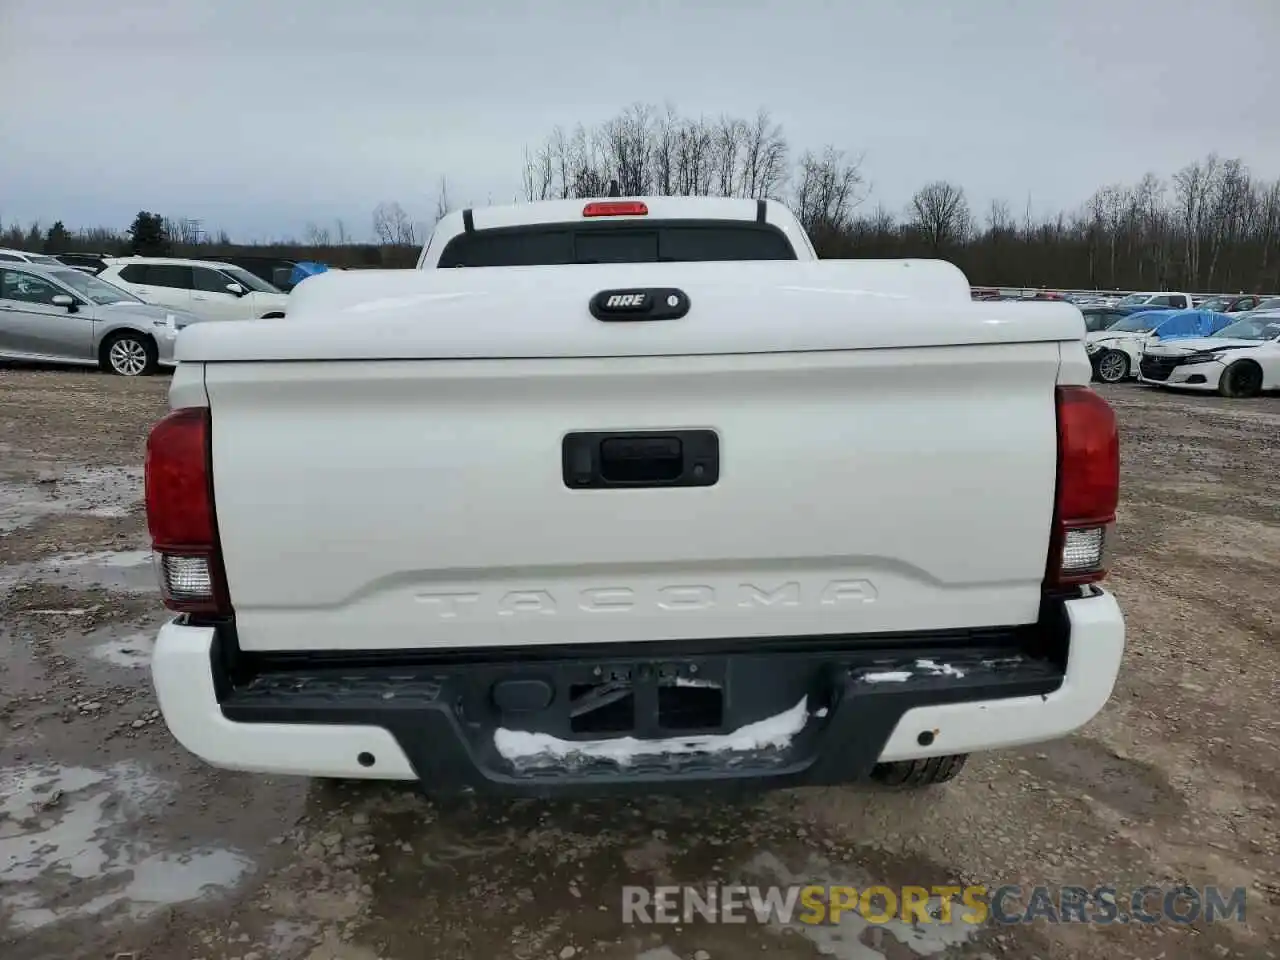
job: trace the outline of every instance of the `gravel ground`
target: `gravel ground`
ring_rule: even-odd
[[[952,785],[908,795],[860,788],[808,789],[734,798],[434,804],[405,789],[376,785],[341,787],[217,772],[175,745],[159,718],[146,671],[150,640],[162,617],[147,558],[139,467],[147,428],[163,411],[167,378],[130,381],[89,373],[0,369],[0,885],[0,955],[9,960],[133,957],[139,960],[353,960],[466,957],[716,960],[760,953],[786,958],[1020,957],[1280,957],[1280,816],[1277,598],[1280,587],[1280,399],[1231,402],[1124,387],[1106,389],[1123,427],[1124,489],[1114,587],[1128,615],[1129,643],[1119,687],[1104,712],[1075,737],[1024,750],[977,757]],[[839,926],[741,924],[623,925],[620,886],[715,883],[1003,883],[1132,887],[1183,882],[1248,887],[1247,923],[1084,926],[1080,924],[874,926],[848,914]]]

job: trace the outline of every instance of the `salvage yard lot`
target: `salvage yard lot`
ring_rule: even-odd
[[[1128,615],[1128,649],[1118,688],[1103,714],[1068,740],[973,759],[957,782],[908,795],[861,788],[813,789],[743,797],[433,804],[409,791],[377,785],[352,788],[214,772],[176,746],[159,720],[145,667],[150,637],[163,618],[148,563],[140,471],[147,428],[163,413],[168,380],[0,367],[0,955],[9,960],[133,955],[140,960],[588,957],[606,960],[832,956],[854,960],[902,957],[1280,957],[1280,626],[1280,399],[1233,402],[1128,387],[1103,389],[1121,417],[1124,476],[1113,587]],[[1182,882],[1248,888],[1247,924],[996,927],[868,925],[851,914],[837,927],[782,928],[766,924],[623,926],[622,885],[807,883],[1112,885],[1120,889]]]

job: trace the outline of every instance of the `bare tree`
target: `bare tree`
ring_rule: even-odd
[[[1108,238],[1107,223],[1107,206],[1105,188],[1095,192],[1086,204],[1083,214],[1079,217],[1077,229],[1086,238],[1087,244],[1089,286],[1097,288],[1101,283],[1100,277],[1101,267]]]
[[[416,228],[406,211],[396,202],[383,202],[376,207],[373,214],[373,226],[375,235],[383,246],[412,245],[416,242]]]
[[[740,169],[739,152],[746,142],[747,130],[745,123],[740,119],[724,115],[714,124],[714,160],[715,190],[721,196],[730,197],[739,195]]]
[[[1015,224],[1007,201],[1000,199],[992,199],[986,218],[986,226],[989,235],[996,237],[1013,233],[1015,229]]]
[[[970,212],[963,188],[945,181],[935,181],[921,188],[912,198],[911,211],[915,228],[921,233],[935,257],[945,247],[965,239],[970,229]]]
[[[886,237],[896,234],[897,226],[893,214],[884,206],[880,204],[876,208],[869,220],[873,230],[879,236]]]
[[[1280,270],[1272,266],[1271,254],[1280,248],[1280,180],[1267,186],[1261,185],[1255,188],[1255,202],[1258,206],[1258,211],[1255,221],[1255,236],[1261,251],[1261,261],[1258,269],[1259,289],[1273,289],[1280,288]]]
[[[344,246],[350,242],[350,236],[343,219],[339,218],[335,220],[336,238],[336,243],[340,246]]]
[[[538,149],[525,149],[522,173],[523,194],[527,199],[599,195],[605,192],[610,180],[617,180],[622,194],[715,195],[754,197],[778,197],[788,178],[788,148],[781,129],[763,109],[752,122],[725,114],[715,121],[681,117],[672,104],[663,110],[638,102],[592,129],[579,124],[569,136],[558,126]]]
[[[93,251],[109,250],[120,243],[121,239],[118,231],[108,227],[98,227],[82,228],[76,232],[76,244],[83,249]],[[224,230],[219,234],[225,234]]]
[[[621,193],[627,197],[652,193],[653,171],[653,108],[637,102],[602,127],[605,158],[610,178],[618,181]]]
[[[329,229],[321,226],[313,222],[308,222],[304,235],[307,244],[311,246],[329,246],[331,242],[331,237]]]
[[[676,192],[676,179],[678,144],[683,121],[669,103],[665,113],[654,122],[654,144],[652,156],[654,184],[654,189],[659,195],[668,196]]]
[[[525,199],[530,201],[545,200],[553,196],[555,177],[555,162],[550,141],[533,152],[525,148],[525,163],[522,177]],[[444,214],[438,210],[438,218]]]
[[[1205,284],[1213,287],[1223,252],[1226,248],[1236,246],[1243,232],[1249,212],[1248,198],[1253,189],[1249,172],[1240,159],[1230,159],[1222,162],[1217,169],[1207,200],[1207,222],[1206,226],[1209,258]]]
[[[1174,188],[1177,205],[1177,213],[1183,232],[1187,274],[1191,285],[1198,286],[1200,282],[1201,244],[1204,235],[1208,201],[1218,175],[1219,161],[1216,155],[1212,154],[1204,160],[1188,164],[1174,175]]]
[[[675,194],[687,196],[705,196],[711,193],[714,166],[713,162],[714,138],[710,126],[701,118],[697,120],[685,120],[676,137]]]
[[[566,182],[565,196],[579,198],[605,195],[610,177],[607,175],[608,161],[601,156],[602,150],[601,142],[605,135],[600,132],[588,133],[584,126],[579,123],[566,147],[569,164],[570,180]]]
[[[562,128],[556,127],[549,142],[559,194],[563,200],[572,196],[571,191],[576,172],[575,166],[573,141],[568,138]]]
[[[752,123],[746,130],[742,168],[742,192],[744,196],[756,198],[776,198],[785,182],[787,170],[787,145],[781,126],[774,123],[768,111],[761,109]]]
[[[828,145],[819,156],[808,152],[801,157],[798,174],[799,178],[794,201],[796,215],[811,237],[824,233],[837,233],[848,229],[852,213],[865,197],[861,190],[864,182],[861,173],[861,157],[850,160],[845,160],[845,152]]]
[[[164,218],[164,228],[172,243],[185,246],[196,245],[203,241],[201,225],[198,220],[179,217],[177,218]]]
[[[437,223],[446,215],[450,212],[451,208],[449,196],[447,179],[443,174],[439,181],[437,192],[435,215],[433,223]],[[545,195],[538,198],[545,199]]]
[[[1097,194],[1097,211],[1101,218],[1107,249],[1107,285],[1116,286],[1116,260],[1118,240],[1125,222],[1125,213],[1130,204],[1130,191],[1120,185],[1111,185],[1103,188]]]

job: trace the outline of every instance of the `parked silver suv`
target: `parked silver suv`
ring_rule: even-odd
[[[151,375],[159,365],[174,366],[173,347],[178,331],[199,317],[183,311],[150,305],[125,290],[82,271],[66,266],[50,267],[28,263],[0,262],[0,359],[100,366],[103,370],[123,376]]]

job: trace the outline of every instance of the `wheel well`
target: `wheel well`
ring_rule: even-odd
[[[1234,371],[1240,369],[1250,368],[1258,375],[1260,384],[1265,384],[1265,374],[1260,364],[1255,359],[1248,357],[1241,357],[1231,362],[1223,372],[1223,376],[1230,374]]]
[[[112,343],[123,335],[132,334],[142,340],[149,342],[153,348],[159,350],[155,339],[150,333],[132,328],[119,328],[112,331],[102,339],[99,349],[99,361],[106,363],[107,351]]]
[[[1257,378],[1257,388],[1265,388],[1265,374],[1261,365],[1255,359],[1247,357],[1241,357],[1230,362],[1222,373],[1222,378],[1219,389],[1223,396],[1236,397],[1242,397],[1254,395],[1245,390],[1238,390],[1236,386],[1236,376],[1241,372],[1247,370]]]
[[[1228,364],[1228,368],[1251,366],[1261,371],[1261,365],[1255,359],[1248,357],[1241,357]]]

